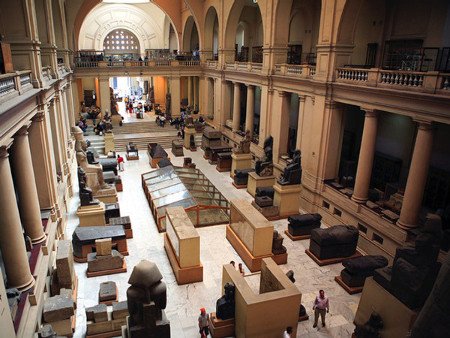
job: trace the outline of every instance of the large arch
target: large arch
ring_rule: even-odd
[[[254,6],[258,8],[259,14],[262,20],[262,11],[260,2],[254,3],[248,0],[235,0],[229,12],[225,28],[224,41],[224,50],[235,50],[236,35],[237,29],[241,19],[242,12],[246,6]],[[263,46],[266,42],[266,29],[265,24],[263,19],[262,21],[262,40],[261,42]],[[255,22],[255,37],[257,34],[257,27]]]
[[[157,48],[162,49],[166,45],[165,40],[169,38],[164,35],[164,22],[166,15],[161,11],[155,7],[156,11],[149,7],[149,11],[145,11],[138,7],[130,5],[118,4],[98,4],[86,17],[81,27],[78,44],[78,50],[103,50],[103,42],[106,36],[112,31],[118,29],[125,29],[135,34],[139,40],[140,46],[140,54],[144,54],[145,49],[153,49]],[[150,10],[154,15],[149,15]],[[160,15],[156,15],[159,10]],[[155,6],[150,4],[148,6]]]
[[[190,52],[194,50],[195,48],[200,46],[200,42],[198,30],[196,23],[193,17],[194,16],[189,16],[186,21],[184,26],[183,35],[182,42],[183,40],[182,48],[183,52]]]
[[[216,8],[212,4],[208,9],[206,13],[204,25],[204,37],[203,50],[208,51],[215,52],[214,43],[214,39],[215,39],[214,35],[216,26],[215,25],[217,22],[217,32],[220,32],[219,22],[220,22]],[[218,33],[217,35],[217,42],[219,39]]]
[[[181,20],[181,3],[178,1],[152,0],[151,4],[155,5],[166,14],[166,15],[174,29],[177,40],[177,44],[178,48],[182,45],[180,44],[181,38],[182,27]],[[75,17],[73,20],[73,38],[75,49],[79,44],[80,30],[87,15],[98,5],[102,3],[102,0],[85,0],[78,9]]]
[[[336,42],[338,44],[353,44],[355,34],[355,30],[357,26],[357,19],[360,11],[364,2],[360,0],[346,0],[344,8],[342,14],[340,18],[339,25]]]

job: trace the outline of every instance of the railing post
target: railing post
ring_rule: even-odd
[[[148,66],[151,67],[155,67],[156,65],[156,61],[152,60],[148,62]]]
[[[106,61],[98,61],[98,67],[101,68],[106,68],[108,66],[108,62]]]
[[[438,83],[439,75],[438,77],[439,73],[438,71],[429,71],[425,73],[423,83],[423,87],[426,92],[431,93],[435,93],[439,85]]]
[[[368,70],[368,74],[367,85],[370,86],[376,87],[377,85],[379,74],[379,69],[377,68],[371,68]]]

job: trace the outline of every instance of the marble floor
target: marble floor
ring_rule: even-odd
[[[120,173],[123,183],[123,192],[118,193],[122,216],[130,215],[135,238],[127,240],[130,255],[126,257],[128,272],[114,275],[91,278],[86,278],[87,264],[75,263],[75,268],[79,281],[76,330],[74,337],[84,337],[86,330],[85,308],[96,305],[98,301],[99,283],[110,280],[117,282],[120,301],[125,300],[129,277],[134,266],[142,259],[154,261],[158,266],[168,287],[168,302],[166,313],[171,323],[171,333],[174,338],[191,337],[198,337],[197,320],[200,307],[205,307],[208,312],[215,311],[216,300],[221,296],[221,283],[222,265],[232,260],[240,263],[240,259],[225,237],[225,224],[197,229],[201,238],[201,260],[204,267],[204,281],[178,287],[163,245],[163,235],[158,232],[141,186],[141,174],[152,170],[148,163],[146,152],[141,151],[139,161],[126,161],[125,171]],[[354,327],[352,323],[359,300],[359,295],[349,295],[333,280],[340,272],[342,265],[338,264],[322,267],[315,264],[303,251],[309,246],[308,240],[294,242],[285,237],[284,243],[289,253],[288,263],[279,267],[285,272],[291,269],[295,272],[296,284],[302,294],[302,302],[310,316],[310,320],[298,324],[298,337],[350,337]],[[229,172],[220,173],[202,157],[203,151],[192,152],[184,150],[186,156],[192,157],[197,166],[222,193],[228,199],[244,199],[251,202],[252,198],[244,189],[238,190],[233,187]],[[313,318],[312,303],[319,289],[324,289],[330,300],[330,312],[327,316],[327,327],[312,328]],[[70,203],[66,235],[69,240],[78,223],[78,219],[75,213],[79,203],[77,191],[69,202]],[[287,219],[273,222],[276,229],[283,233],[287,226]],[[248,280],[253,289],[257,288],[258,275],[250,275]],[[168,149],[174,165],[182,165],[183,157],[174,157]]]

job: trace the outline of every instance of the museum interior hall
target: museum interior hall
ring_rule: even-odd
[[[289,337],[416,338],[448,338],[450,330],[450,63],[450,0],[0,0],[0,338],[193,338],[285,338]]]

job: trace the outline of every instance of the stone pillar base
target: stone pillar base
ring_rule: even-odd
[[[275,193],[274,194],[274,205],[279,206],[279,217],[284,218],[299,213],[300,205],[300,193],[302,189],[301,184],[295,185],[281,185],[277,182],[274,186]]]
[[[234,153],[231,155],[232,159],[232,163],[230,176],[234,179],[234,173],[237,168],[237,170],[246,169],[251,169],[252,155],[251,153],[245,154],[240,154]]]
[[[409,333],[418,313],[410,309],[399,300],[381,286],[371,278],[366,278],[365,283],[355,318],[354,323],[360,325],[366,323],[373,311],[378,313],[383,320],[384,327],[383,328],[383,337],[406,337]]]
[[[184,145],[184,146],[186,149],[190,149],[190,139],[191,135],[193,135],[195,141],[195,135],[196,133],[195,128],[185,128]]]
[[[256,188],[261,187],[266,187],[270,186],[271,187],[274,185],[275,181],[275,176],[268,176],[262,177],[257,174],[254,172],[250,172],[248,176],[247,190],[249,194],[255,197],[256,193]]]
[[[77,209],[77,213],[76,213],[79,218],[79,226],[106,226],[105,215],[105,205],[102,201],[98,205],[86,206],[81,206]]]

